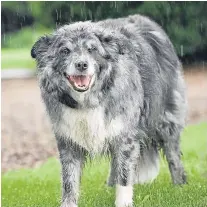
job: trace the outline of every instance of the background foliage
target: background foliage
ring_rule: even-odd
[[[179,56],[184,60],[198,61],[207,59],[207,2],[130,2],[126,1],[120,2],[69,2],[64,1],[44,2],[8,2],[2,2],[2,47],[29,47],[37,36],[36,34],[43,33],[56,28],[59,25],[76,21],[80,21],[91,20],[95,21],[108,18],[115,18],[138,13],[146,15],[150,17],[163,26],[173,43]],[[12,33],[17,32],[21,29],[30,26],[30,32],[21,30],[22,32],[16,34],[25,36],[22,42],[15,39],[13,39]]]

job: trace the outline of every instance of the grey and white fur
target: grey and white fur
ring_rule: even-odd
[[[31,52],[32,56],[37,62],[38,76],[41,94],[51,121],[56,138],[62,166],[62,202],[61,207],[76,207],[78,203],[78,196],[81,174],[87,155],[94,155],[100,153],[108,153],[111,157],[111,167],[108,183],[111,187],[116,185],[116,207],[133,206],[133,184],[151,182],[159,173],[159,155],[158,150],[162,148],[167,159],[173,183],[182,184],[186,182],[186,177],[181,160],[181,152],[179,143],[180,135],[185,123],[186,106],[185,89],[182,74],[182,68],[172,45],[166,34],[156,23],[145,17],[138,15],[134,15],[126,18],[114,19],[98,22],[80,22],[63,26],[52,34],[40,38],[34,45]]]

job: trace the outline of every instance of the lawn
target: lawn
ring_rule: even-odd
[[[1,52],[1,69],[35,69],[35,60],[32,59],[30,53],[31,48],[29,49],[25,48],[17,49],[18,48],[13,49],[7,48],[9,49],[2,49]]]
[[[35,62],[31,57],[30,52],[33,45],[37,40],[39,37],[49,33],[53,31],[52,30],[41,26],[35,26],[33,27],[26,27],[16,32],[6,34],[6,35],[2,36],[1,63],[1,69],[35,69]]]
[[[172,185],[165,160],[161,160],[161,172],[157,179],[150,185],[135,185],[135,196],[134,200],[135,206],[144,207],[207,207],[207,127],[207,123],[200,123],[202,124],[186,127],[182,137],[183,160],[188,176],[188,184],[182,187],[174,186]],[[2,207],[58,207],[60,199],[60,166],[58,160],[51,158],[41,167],[34,169],[23,169],[16,171],[11,171],[2,175]],[[113,188],[109,188],[104,184],[107,177],[108,167],[108,163],[107,159],[102,159],[100,160],[95,160],[91,163],[86,165],[83,175],[81,187],[81,194],[79,204],[80,207],[113,207],[115,192]]]

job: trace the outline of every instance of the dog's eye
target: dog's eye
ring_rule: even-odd
[[[90,48],[88,48],[88,52],[91,53],[91,52],[96,50],[98,49],[94,46]]]
[[[109,36],[104,38],[104,42],[109,43],[112,39],[113,38]]]
[[[108,59],[112,59],[111,58],[110,54],[106,54],[104,57],[106,58],[104,59],[110,60]]]
[[[69,51],[71,50],[67,48],[63,48],[62,50],[61,48],[61,52],[60,50],[61,54],[65,55],[69,55],[71,51]]]

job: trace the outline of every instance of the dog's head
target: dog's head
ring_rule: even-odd
[[[57,30],[54,34],[41,37],[34,45],[31,51],[31,56],[37,60],[38,72],[40,80],[40,85],[43,91],[54,92],[60,96],[63,94],[67,94],[76,100],[78,96],[84,95],[89,96],[89,94],[95,94],[100,97],[100,92],[103,92],[106,88],[108,89],[113,83],[115,75],[118,69],[117,67],[119,56],[129,52],[129,47],[127,47],[127,39],[119,36],[121,35],[89,22],[81,22],[64,26]]]

